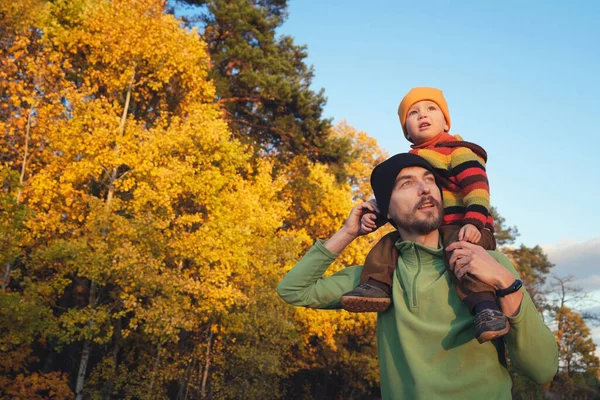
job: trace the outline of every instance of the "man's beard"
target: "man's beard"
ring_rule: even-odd
[[[439,228],[443,220],[443,209],[441,205],[437,200],[430,196],[421,199],[415,206],[412,212],[399,216],[398,221],[395,221],[398,227],[408,232],[413,232],[420,235],[426,235]],[[417,219],[418,208],[427,201],[432,202],[438,211],[437,214],[433,212],[421,219]]]

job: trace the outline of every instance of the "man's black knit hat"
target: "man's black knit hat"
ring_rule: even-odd
[[[439,180],[432,166],[423,158],[417,155],[409,153],[401,153],[393,156],[375,167],[372,172],[370,180],[371,184],[376,200],[380,216],[384,218],[387,216],[392,192],[395,184],[396,178],[402,169],[409,167],[421,167],[432,172],[436,179],[436,183],[439,187]]]

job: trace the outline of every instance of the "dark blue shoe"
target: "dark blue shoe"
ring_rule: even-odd
[[[508,319],[505,314],[500,311],[491,309],[485,309],[476,314],[475,322],[476,328],[476,337],[480,344],[497,338],[503,336],[509,332],[510,326]]]

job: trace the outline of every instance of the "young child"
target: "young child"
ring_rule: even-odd
[[[490,214],[489,189],[485,166],[487,155],[481,147],[449,134],[450,118],[448,107],[441,91],[433,88],[420,87],[412,89],[401,101],[398,112],[404,135],[413,144],[410,152],[421,156],[433,166],[438,175],[436,179],[441,183],[444,212],[443,223],[439,230],[444,248],[456,241],[463,240],[480,245],[489,250],[494,250],[496,246],[493,234],[494,223]],[[365,261],[360,286],[342,296],[342,305],[346,310],[356,312],[383,311],[390,306],[392,277],[397,264],[398,254],[394,244],[400,239],[399,233],[395,231],[383,237],[371,251]],[[467,274],[459,281],[449,267],[448,261],[451,255],[445,251],[445,262],[459,297],[475,316],[476,336],[480,343],[502,336],[509,331],[509,324],[505,315],[501,312],[496,299],[495,289]],[[386,217],[369,213],[362,216],[361,225],[368,230],[375,230]]]

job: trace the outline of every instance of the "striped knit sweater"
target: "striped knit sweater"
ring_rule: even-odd
[[[472,224],[480,230],[484,228],[494,231],[494,221],[489,212],[490,206],[490,194],[485,165],[487,158],[485,151],[480,147],[472,143],[462,141],[461,137],[443,132],[423,144],[411,146],[410,153],[416,154],[427,160],[434,168],[441,179],[444,211],[443,225],[459,225]]]

